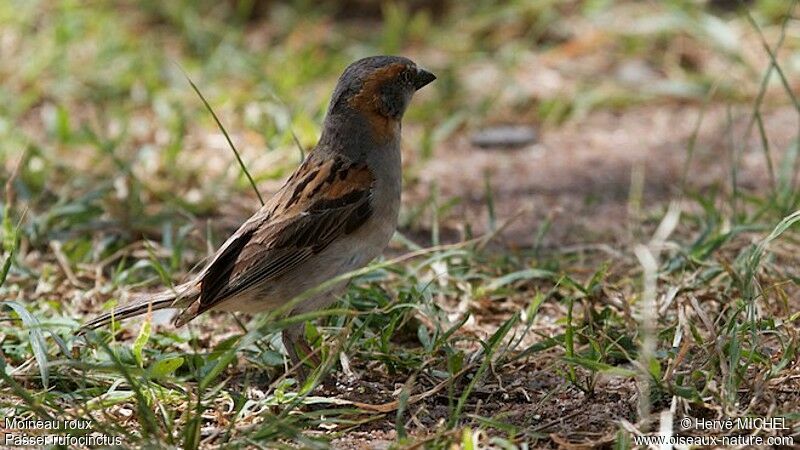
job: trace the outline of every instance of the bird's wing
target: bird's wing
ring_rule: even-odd
[[[362,225],[372,213],[370,199],[375,177],[365,164],[348,162],[341,159],[320,160],[312,153],[275,196],[228,240],[202,275],[197,315],[225,300],[286,273],[321,251],[338,237],[352,232]]]

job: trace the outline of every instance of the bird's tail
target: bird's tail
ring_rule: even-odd
[[[116,307],[112,312],[102,314],[86,323],[78,330],[77,334],[82,335],[89,331],[108,325],[113,321],[120,321],[147,313],[149,311],[155,311],[163,309],[184,307],[194,301],[199,294],[196,283],[190,282],[175,287],[167,291],[153,294],[146,294],[139,296],[128,304]]]

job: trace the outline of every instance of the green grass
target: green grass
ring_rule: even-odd
[[[773,108],[797,107],[797,25],[782,2],[758,1],[750,11],[717,16],[697,2],[485,1],[452,5],[441,14],[388,3],[366,21],[337,19],[334,2],[318,8],[300,0],[263,8],[255,2],[128,2],[82,6],[79,1],[0,3],[0,154],[3,195],[0,282],[0,418],[89,419],[93,432],[122,437],[125,446],[204,448],[322,448],[372,432],[399,448],[533,447],[558,444],[553,435],[630,446],[631,434],[655,431],[657,414],[676,404],[675,416],[786,416],[797,435],[800,402],[781,397],[797,376],[798,270],[798,137],[786,148],[777,148],[764,119]],[[404,124],[407,187],[413,189],[428,166],[476,126],[495,121],[535,122],[546,132],[598,113],[683,104],[699,113],[696,133],[685,146],[685,169],[672,202],[641,203],[647,174],[632,176],[627,229],[608,242],[575,236],[578,246],[552,242],[550,220],[527,224],[534,246],[523,248],[504,247],[503,177],[492,173],[476,191],[488,222],[482,228],[457,215],[470,199],[447,198],[442,184],[403,210],[402,227],[385,258],[360,271],[336,307],[299,317],[211,315],[178,330],[147,321],[119,324],[78,339],[73,334],[85,319],[124,300],[122,293],[157,289],[182,281],[258,204],[257,192],[271,192],[315,143],[329,94],[341,69],[356,57],[385,52],[408,54],[440,76],[434,87],[416,98]],[[309,319],[306,334],[323,361],[303,385],[286,366],[278,335],[284,327]],[[705,148],[698,135],[709,108],[728,107],[730,125],[719,133],[722,150]],[[730,176],[710,186],[688,176],[713,151]],[[742,159],[753,152],[762,158],[766,182],[755,187],[742,184]],[[649,68],[642,83],[615,75],[630,60]],[[455,223],[466,231],[459,242],[445,236]],[[489,229],[489,234],[472,236],[472,227]],[[606,428],[590,428],[594,418]]]

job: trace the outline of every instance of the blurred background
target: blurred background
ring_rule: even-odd
[[[531,245],[538,224],[569,218],[546,234],[556,242],[606,239],[615,234],[594,236],[623,222],[631,208],[630,194],[654,201],[674,195],[685,179],[700,189],[721,181],[731,170],[719,158],[741,157],[744,186],[770,182],[757,128],[750,122],[755,97],[766,106],[761,120],[775,152],[783,152],[797,133],[787,88],[797,93],[800,64],[800,38],[796,21],[781,29],[791,3],[780,0],[736,1],[582,1],[288,2],[232,1],[6,2],[0,6],[2,64],[0,68],[0,155],[6,175],[26,150],[16,194],[36,209],[56,207],[35,231],[43,236],[100,218],[131,235],[159,233],[166,216],[175,226],[186,222],[186,215],[218,215],[232,226],[255,208],[254,198],[223,137],[180,71],[185,69],[219,115],[263,192],[272,192],[301,158],[292,133],[306,151],[315,144],[330,92],[343,68],[355,59],[372,54],[403,54],[438,73],[437,85],[420,93],[404,123],[407,192],[403,228],[420,238],[430,239],[432,201],[438,204],[441,235],[450,239],[487,229],[498,219],[523,210],[527,220],[516,220],[510,232],[515,241]],[[772,73],[763,92],[759,89],[770,60],[763,43],[774,46],[783,74]],[[487,208],[487,188],[493,192],[493,208]],[[687,165],[687,149],[691,139],[694,153]],[[522,126],[513,130],[494,129],[508,124]]]

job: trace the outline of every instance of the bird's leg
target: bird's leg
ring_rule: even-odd
[[[292,364],[292,368],[296,367],[302,380],[305,380],[307,373],[305,363],[309,362],[315,367],[319,366],[321,361],[319,356],[313,351],[305,338],[305,331],[304,322],[294,324],[283,330],[282,335],[282,341]],[[298,354],[298,348],[302,354]]]

